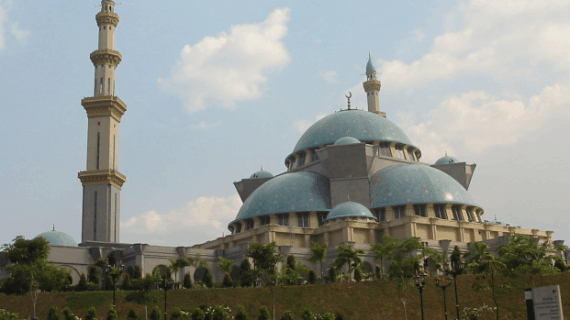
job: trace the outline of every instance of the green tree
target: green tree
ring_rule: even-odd
[[[168,259],[170,262],[170,266],[168,267],[170,270],[174,275],[174,279],[175,283],[177,281],[177,277],[178,271],[185,267],[192,265],[194,261],[191,257],[182,257],[184,258],[172,259]]]
[[[317,282],[317,278],[316,274],[314,270],[310,270],[308,274],[308,283],[311,284],[315,284]]]
[[[145,306],[145,319],[147,318],[148,310],[148,304],[151,303],[157,302],[161,297],[160,293],[156,290],[157,288],[158,278],[152,275],[148,275],[143,278],[132,280],[132,286],[137,290],[129,292],[125,297],[126,300],[131,302],[131,301]]]
[[[248,259],[244,259],[240,264],[240,270],[239,277],[240,285],[243,287],[249,287],[253,285],[253,276],[252,272],[251,265]]]
[[[269,309],[265,306],[261,306],[259,309],[259,313],[257,319],[258,320],[269,320],[271,317],[271,313]]]
[[[128,312],[127,316],[127,320],[138,320],[139,318],[137,314],[136,313],[135,309],[131,307]]]
[[[327,257],[328,243],[322,243],[313,242],[311,246],[311,249],[312,255],[309,259],[311,262],[320,264],[319,265],[320,275],[321,280],[323,277],[322,263],[325,262]]]
[[[77,320],[77,316],[74,314],[72,312],[70,308],[67,307],[63,309],[64,320]]]
[[[155,306],[152,310],[149,318],[152,320],[162,320],[162,313],[159,307],[157,306]]]
[[[204,275],[202,280],[204,284],[205,284],[207,288],[213,288],[214,284],[213,281],[213,277],[212,275],[208,270]]]
[[[362,262],[358,254],[364,254],[364,250],[358,249],[354,250],[351,244],[341,245],[337,246],[337,254],[333,263],[333,264],[337,270],[341,270],[341,269],[345,264],[348,269],[349,279],[352,279],[352,273],[355,269],[359,267]]]
[[[81,274],[80,277],[80,279],[78,284],[76,287],[76,291],[82,292],[80,291],[86,291],[87,289],[87,280],[85,274]]]
[[[218,264],[218,268],[224,272],[224,276],[223,283],[222,282],[223,287],[233,287],[233,279],[232,279],[230,274],[233,268],[234,262],[233,260],[220,257],[220,261]]]
[[[96,311],[95,307],[91,306],[88,310],[86,316],[85,315],[85,320],[97,320],[96,317]]]
[[[59,320],[59,316],[57,307],[53,306],[48,310],[47,320]]]
[[[248,316],[245,309],[242,305],[238,305],[237,312],[236,317],[235,315],[235,320],[248,320]]]
[[[256,281],[262,278],[267,284],[269,275],[275,272],[275,268],[277,263],[283,261],[283,256],[277,252],[277,245],[273,242],[266,244],[261,243],[252,243],[246,251],[246,256],[252,258],[254,265],[254,276]]]
[[[107,313],[106,320],[118,320],[118,316],[117,312],[115,308],[115,306],[111,305],[109,311]]]
[[[171,316],[171,320],[178,320],[183,319],[183,315],[181,309],[176,307],[172,309]]]
[[[186,273],[184,277],[183,286],[184,288],[188,289],[192,288],[192,282],[191,277],[189,273]]]

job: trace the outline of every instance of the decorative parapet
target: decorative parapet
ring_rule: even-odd
[[[82,99],[82,104],[85,109],[87,113],[88,117],[94,117],[109,116],[113,117],[116,121],[120,122],[123,115],[127,109],[126,104],[122,100],[115,96],[100,96],[98,97],[90,97]]]
[[[381,85],[380,81],[376,80],[371,80],[363,82],[363,85],[365,92],[376,91],[380,91],[381,87]]]
[[[115,170],[99,170],[97,171],[82,171],[78,173],[78,177],[81,181],[83,186],[94,185],[106,185],[110,184],[120,189],[121,189],[127,177]]]
[[[107,65],[118,66],[122,59],[122,55],[118,51],[110,49],[102,49],[94,51],[90,54],[90,58],[94,65],[94,66],[103,65]]]
[[[99,12],[96,16],[97,25],[100,26],[104,24],[106,25],[109,24],[113,25],[115,27],[118,25],[119,21],[119,15],[113,12]]]

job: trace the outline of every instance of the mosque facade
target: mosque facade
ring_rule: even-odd
[[[431,248],[441,251],[457,246],[465,253],[472,242],[486,242],[493,247],[506,242],[512,234],[522,234],[542,242],[552,242],[553,232],[508,225],[497,220],[485,221],[484,209],[471,197],[468,191],[476,166],[446,155],[432,164],[421,161],[422,154],[419,146],[414,145],[402,130],[388,119],[380,104],[381,85],[370,57],[366,66],[366,78],[362,85],[367,98],[367,110],[351,109],[349,93],[347,108],[326,116],[311,126],[300,138],[290,154],[284,158],[286,171],[276,176],[262,169],[234,184],[243,202],[237,216],[228,226],[230,234],[201,244],[175,247],[120,243],[120,192],[127,178],[119,172],[119,126],[128,106],[117,96],[115,84],[118,65],[123,57],[114,48],[114,33],[120,18],[114,11],[114,0],[102,0],[102,7],[96,18],[99,29],[99,47],[90,56],[95,68],[94,95],[81,101],[88,117],[87,168],[77,174],[83,186],[82,237],[80,245],[68,235],[54,229],[41,234],[51,245],[49,259],[52,263],[71,269],[73,283],[77,283],[81,274],[86,274],[89,264],[112,255],[125,266],[140,266],[144,275],[155,268],[169,265],[168,259],[200,255],[207,263],[215,281],[221,281],[224,274],[216,268],[220,257],[234,260],[236,267],[244,258],[249,244],[256,242],[268,243],[275,242],[283,256],[293,255],[318,273],[329,268],[336,254],[336,245],[349,244],[365,252],[362,256],[365,271],[370,272],[376,263],[371,248],[384,235],[401,238],[415,237]],[[312,242],[328,243],[327,261],[321,266],[309,261]],[[178,280],[188,271],[198,281],[206,270],[190,266],[179,271]],[[0,253],[0,266],[9,263]],[[0,273],[0,278],[8,275]]]

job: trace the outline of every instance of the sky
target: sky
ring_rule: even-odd
[[[468,192],[485,211],[484,218],[500,220],[523,228],[555,231],[554,239],[570,240],[570,216],[568,209],[570,170],[570,36],[570,1],[551,0],[402,1],[172,1],[122,0],[115,6],[121,20],[116,30],[116,48],[124,58],[117,70],[116,93],[129,107],[121,122],[119,171],[128,177],[121,194],[121,242],[189,247],[229,233],[226,225],[236,217],[241,203],[233,184],[262,168],[276,175],[286,170],[284,161],[302,134],[313,122],[346,106],[345,93],[353,92],[352,106],[365,110],[366,97],[362,87],[369,52],[380,75],[382,109],[422,151],[422,161],[431,164],[446,153],[477,167]],[[62,0],[41,5],[29,0],[0,0],[0,227],[0,245],[20,235],[31,238],[54,227],[81,242],[82,185],[76,175],[86,167],[87,118],[80,99],[93,95],[93,67],[88,55],[97,48],[96,13],[101,10],[99,0]]]

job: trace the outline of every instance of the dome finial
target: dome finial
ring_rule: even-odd
[[[447,151],[445,151],[445,155],[447,158],[448,154],[447,156]]]
[[[350,110],[351,109],[350,100],[352,96],[352,94],[349,90],[347,95],[345,94],[346,99],[347,97],[348,106],[348,110]]]
[[[53,222],[53,230],[51,231],[55,231],[55,224]]]
[[[351,202],[350,197],[350,195],[347,195],[348,202]]]

